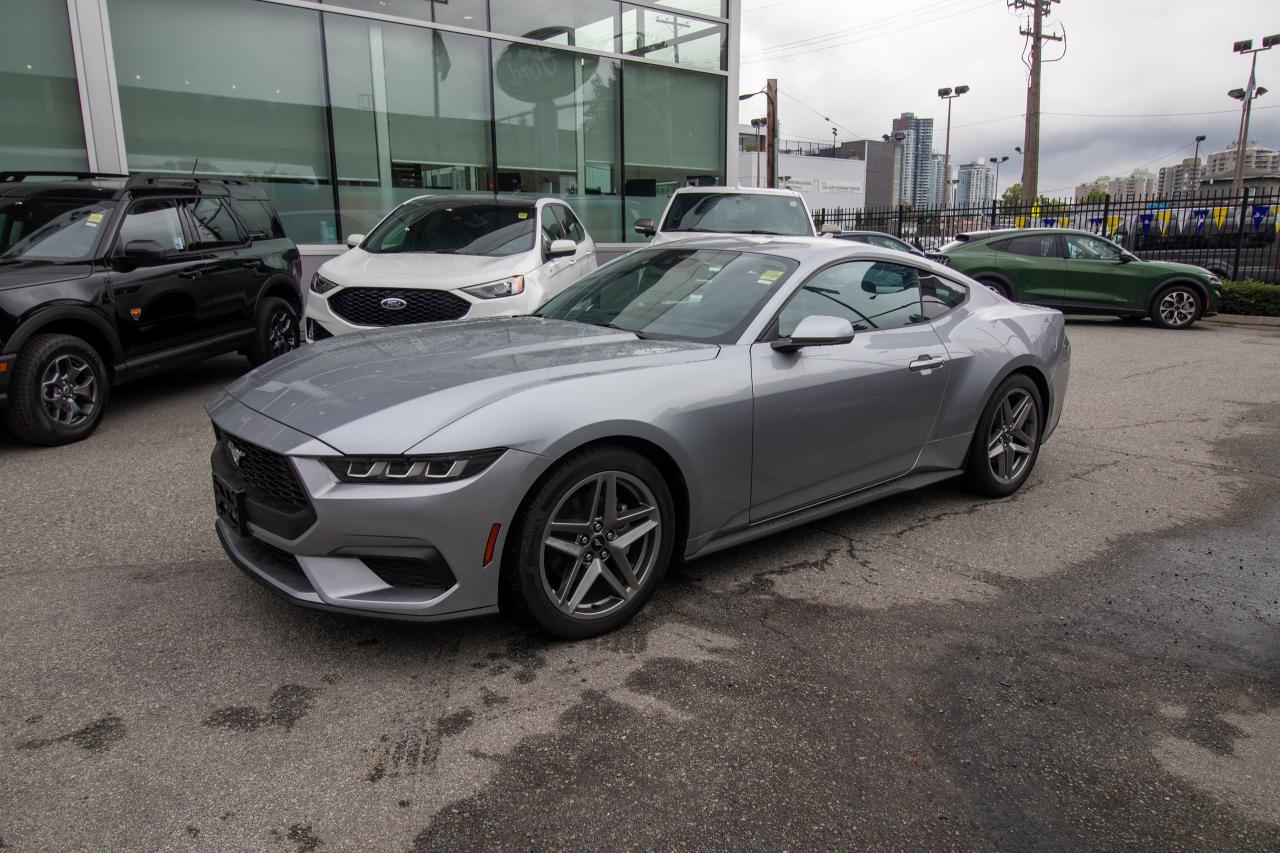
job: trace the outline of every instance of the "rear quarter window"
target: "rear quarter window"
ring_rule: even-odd
[[[252,199],[240,199],[232,197],[228,200],[237,218],[248,235],[249,239],[276,239],[285,237],[283,228],[273,209],[266,202]]]

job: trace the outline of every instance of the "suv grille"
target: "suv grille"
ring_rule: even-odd
[[[459,319],[467,314],[471,303],[448,291],[354,287],[341,290],[330,298],[329,303],[335,314],[353,324],[372,326],[391,326],[445,321]],[[393,298],[402,300],[407,304],[402,309],[390,310],[382,306],[381,301]]]
[[[233,461],[238,472],[248,486],[270,498],[272,503],[290,511],[303,509],[309,506],[305,493],[292,465],[285,456],[228,436],[227,445],[230,452],[233,448]],[[236,463],[234,451],[242,453]]]

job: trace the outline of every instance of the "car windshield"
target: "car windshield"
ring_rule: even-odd
[[[536,214],[534,205],[520,205],[424,200],[405,203],[388,215],[361,244],[361,250],[377,254],[404,253],[424,253],[487,256],[510,256],[534,249]]]
[[[685,248],[657,248],[635,252],[604,266],[546,304],[536,315],[548,318],[574,321],[636,332],[638,336],[720,343],[734,342],[770,296],[797,267],[793,261],[767,255],[734,251]]]
[[[0,262],[16,263],[26,261],[65,262],[86,260],[92,258],[112,206],[109,202],[63,198],[34,197],[0,198]]]
[[[697,232],[799,236],[813,236],[814,232],[803,205],[800,200],[792,196],[739,193],[691,193],[677,193],[672,199],[661,230],[665,232]]]

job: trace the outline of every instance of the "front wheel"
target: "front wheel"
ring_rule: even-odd
[[[607,633],[626,623],[645,605],[668,567],[675,541],[674,508],[669,488],[659,470],[643,456],[623,447],[600,447],[584,451],[562,460],[528,499],[509,538],[503,565],[503,605],[523,614],[548,633],[564,639],[582,639]]]
[[[30,339],[18,354],[10,387],[10,400],[5,419],[9,429],[19,439],[32,444],[51,446],[67,444],[84,439],[96,430],[107,404],[109,377],[99,353],[83,339],[61,334],[40,334]]]
[[[298,347],[301,342],[301,334],[297,311],[290,302],[278,297],[267,297],[261,301],[255,314],[254,336],[248,352],[248,358],[252,366],[257,367]]]
[[[1024,374],[1015,374],[1005,380],[992,396],[979,421],[971,446],[965,470],[966,483],[973,492],[988,497],[1005,497],[1014,493],[1023,485],[1037,461],[1043,424],[1043,403],[1035,383]]]
[[[1190,327],[1200,315],[1201,301],[1199,293],[1193,288],[1187,285],[1174,285],[1160,292],[1154,300],[1150,314],[1153,321],[1157,326],[1168,329],[1184,329]]]

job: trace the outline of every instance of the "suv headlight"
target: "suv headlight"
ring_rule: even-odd
[[[341,286],[323,277],[316,273],[313,276],[310,286],[311,291],[320,294],[327,293]]]
[[[521,294],[524,290],[524,276],[516,275],[496,282],[463,288],[463,292],[482,299],[488,299],[515,296]]]
[[[409,457],[347,457],[327,458],[322,460],[343,483],[409,483],[418,484],[456,481],[477,475],[494,463],[505,451],[500,448],[466,453]]]

